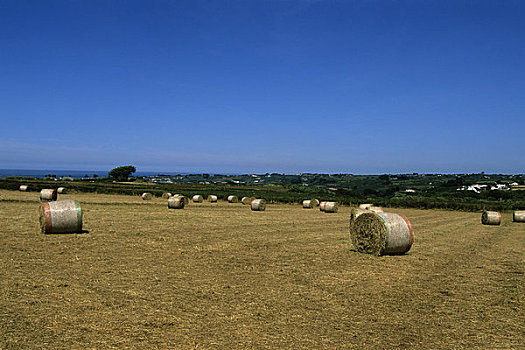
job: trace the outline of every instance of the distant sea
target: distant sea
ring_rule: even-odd
[[[69,176],[73,178],[83,178],[86,174],[89,177],[93,177],[93,175],[97,175],[99,177],[108,177],[108,171],[76,170],[39,170],[17,169],[0,169],[0,178],[4,177],[13,176],[17,176],[39,178],[44,178],[46,175],[51,174],[55,175],[58,177]],[[178,173],[167,172],[169,173],[159,172],[142,172],[138,171],[133,174],[135,176],[149,176],[161,174],[176,174]]]

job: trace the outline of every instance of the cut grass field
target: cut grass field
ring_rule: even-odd
[[[523,349],[525,342],[524,279],[525,265],[525,224],[512,223],[512,213],[503,213],[502,226],[484,226],[480,224],[481,214],[435,210],[391,209],[408,217],[414,229],[415,243],[407,255],[376,257],[354,252],[349,233],[350,207],[340,207],[339,213],[329,214],[295,205],[269,204],[265,212],[252,212],[248,205],[223,203],[190,203],[184,210],[169,210],[165,199],[142,200],[139,196],[72,194],[59,195],[59,199],[76,199],[82,204],[86,233],[45,235],[38,232],[38,194],[0,190],[0,349],[37,348],[41,349],[172,348],[310,348]]]

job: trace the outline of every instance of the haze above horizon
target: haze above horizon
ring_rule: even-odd
[[[138,170],[195,173],[342,173],[365,174],[400,173],[523,173],[525,166],[523,131],[525,104],[525,1],[482,1],[398,2],[376,1],[128,1],[5,1],[0,2],[0,119],[0,169],[84,169],[107,170],[119,165],[134,164]]]

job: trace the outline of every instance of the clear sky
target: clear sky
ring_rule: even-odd
[[[178,1],[86,0],[50,1],[0,0],[0,168],[106,170],[119,165],[134,164],[139,171],[292,173],[311,172],[349,173],[464,172],[524,173],[525,164],[525,1],[304,1],[296,0]]]

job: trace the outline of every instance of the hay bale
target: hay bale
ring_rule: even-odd
[[[254,199],[251,203],[251,210],[256,211],[264,211],[266,208],[266,201],[263,199]]]
[[[513,221],[516,222],[525,222],[525,211],[514,211],[513,214]]]
[[[172,195],[172,194],[167,192],[165,192],[162,194],[162,198],[164,199],[168,199],[173,196]]]
[[[407,218],[402,215],[391,213],[370,213],[360,214],[350,226],[350,233],[352,242],[357,251],[370,254],[378,255],[403,254],[409,251],[412,245],[414,237],[412,227]]]
[[[58,194],[65,194],[67,193],[67,189],[64,187],[59,187],[57,190]]]
[[[383,208],[381,207],[374,206],[370,206],[368,210],[373,211],[371,212],[379,213],[384,212]]]
[[[370,210],[358,208],[351,209],[350,220],[351,225],[359,215],[366,213],[371,213],[372,211]]]
[[[192,197],[192,201],[195,203],[202,203],[203,201],[204,200],[202,195],[195,195]]]
[[[141,197],[144,200],[151,200],[153,197],[154,196],[150,193],[146,192],[142,194]]]
[[[209,195],[208,197],[208,201],[212,203],[217,203],[218,199],[219,198],[215,195]]]
[[[189,203],[189,198],[185,196],[178,194],[174,195],[171,197],[181,198],[184,203],[184,205],[188,205]]]
[[[321,201],[319,205],[320,211],[324,211],[325,210],[325,206],[327,202],[325,201]]]
[[[481,219],[482,224],[487,225],[500,225],[501,223],[501,215],[499,212],[491,211],[483,211]]]
[[[308,209],[312,209],[316,207],[316,205],[315,200],[303,200],[302,203],[303,208]]]
[[[316,207],[318,207],[320,205],[320,201],[317,199],[312,199],[313,202],[314,200],[315,206]]]
[[[338,203],[336,202],[325,202],[324,206],[324,210],[322,210],[326,213],[337,213],[338,211]]]
[[[40,193],[40,200],[45,201],[56,201],[58,196],[57,190],[55,189],[42,189]]]
[[[71,200],[59,201],[45,202],[41,204],[39,212],[39,217],[41,232],[44,233],[80,233],[82,230],[82,211],[78,201]]]
[[[372,208],[373,204],[360,204],[359,207],[359,209],[364,209],[369,210],[371,206]]]
[[[181,196],[170,196],[172,197],[168,198],[168,208],[171,209],[184,209],[185,203],[184,199],[187,197]]]
[[[252,201],[256,199],[255,197],[243,197],[241,198],[241,202],[243,205],[247,205],[251,204]]]
[[[231,195],[227,197],[228,202],[231,203],[238,203],[238,197],[233,195]]]
[[[20,185],[19,187],[19,191],[27,191],[28,189],[28,185]]]

